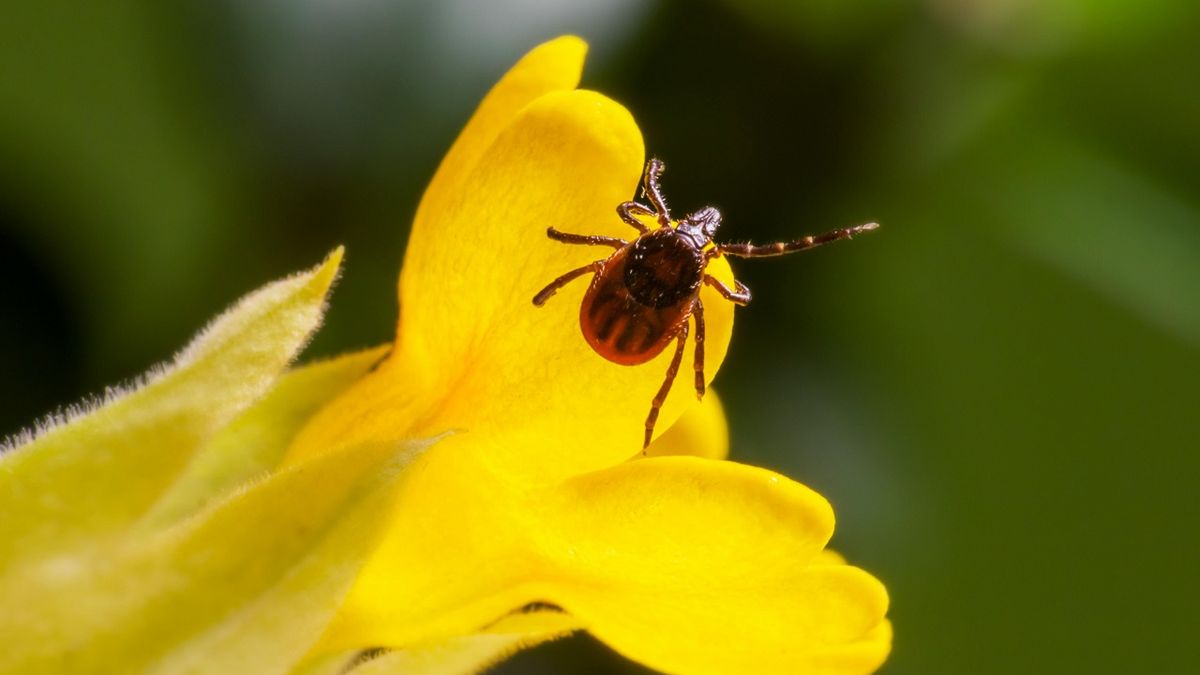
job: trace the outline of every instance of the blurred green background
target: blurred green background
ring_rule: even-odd
[[[6,4],[0,15],[0,434],[167,358],[208,318],[245,291],[316,261],[337,242],[349,246],[348,266],[313,357],[386,341],[394,328],[394,284],[410,216],[438,160],[489,85],[527,48],[558,33],[578,32],[593,44],[584,84],[626,103],[640,123],[650,151],[668,161],[667,193],[680,210],[715,203],[726,213],[725,239],[766,241],[878,219],[881,232],[796,258],[741,263],[736,270],[754,291],[717,384],[730,411],[735,459],[783,471],[825,493],[840,514],[835,546],[889,584],[897,639],[888,673],[1177,672],[1195,669],[1200,458],[1200,4],[1187,0],[954,0],[614,2],[311,0],[85,3],[44,0]],[[587,638],[575,638],[519,656],[502,673],[639,671]]]

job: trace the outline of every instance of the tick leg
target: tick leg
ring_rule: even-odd
[[[561,232],[552,227],[547,229],[547,237],[557,241],[568,244],[591,245],[604,245],[616,248],[620,248],[627,245],[627,241],[617,238],[594,235],[580,235]]]
[[[655,216],[656,214],[653,210],[635,201],[622,202],[617,207],[617,213],[624,222],[639,230],[642,234],[649,231],[645,224],[633,215],[636,214]]]
[[[659,178],[665,169],[664,163],[655,157],[647,162],[643,176],[643,189],[646,196],[651,202],[656,212],[658,224],[664,228],[670,224],[670,216],[668,208],[658,183]]]
[[[689,331],[689,324],[685,321],[682,325],[677,340],[677,346],[669,366],[663,383],[652,402],[651,408],[645,423],[645,432],[643,448],[643,454],[651,441],[656,422],[661,408],[677,375],[682,358]]]
[[[713,287],[726,299],[739,305],[744,306],[749,304],[752,298],[750,290],[742,282],[735,280],[736,290],[731,290],[719,280],[708,274],[704,274],[704,282]]]
[[[570,271],[562,275],[553,281],[534,296],[533,303],[536,306],[541,306],[562,287],[573,280],[588,273],[596,273],[601,267],[604,261],[596,261],[585,266]]]
[[[698,297],[694,302],[692,314],[694,318],[696,326],[694,360],[695,382],[695,390],[698,399],[702,399],[705,393],[704,360],[705,326],[703,304]]]
[[[808,236],[789,242],[778,242],[771,244],[760,245],[744,244],[723,244],[719,246],[722,253],[739,257],[772,257],[805,250],[838,240],[850,238],[858,234],[879,228],[878,223],[868,223],[863,225],[835,230],[820,235]]]

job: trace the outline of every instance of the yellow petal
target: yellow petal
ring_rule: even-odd
[[[530,304],[534,294],[557,275],[611,253],[609,248],[566,246],[545,237],[548,225],[574,232],[629,237],[637,232],[617,219],[614,206],[631,196],[640,176],[644,154],[639,130],[624,107],[592,91],[550,93],[527,105],[497,137],[464,181],[461,192],[438,216],[438,226],[415,234],[402,276],[402,318],[395,352],[382,366],[317,415],[292,448],[291,461],[346,444],[389,438],[431,435],[453,428],[488,437],[491,441],[477,461],[526,480],[548,483],[640,454],[643,422],[670,361],[670,350],[641,366],[617,366],[593,352],[579,332],[579,305],[587,284],[583,280],[563,290],[541,309]],[[707,376],[710,381],[724,357],[732,328],[733,307],[705,286]],[[692,345],[688,345],[683,366],[660,417],[658,431],[666,430],[695,399],[691,374]],[[722,258],[710,264],[710,272],[730,282],[729,265]],[[467,451],[459,435],[439,446],[439,453]]]
[[[302,425],[314,412],[380,362],[391,346],[383,346],[309,364],[287,372],[268,395],[246,410],[202,447],[180,476],[139,522],[139,527],[153,530],[196,512],[206,503],[221,497],[240,486],[269,473],[277,466],[291,440]]]
[[[864,672],[883,660],[889,643],[879,632],[887,606],[886,592],[873,577],[822,552],[834,526],[831,508],[817,493],[772,472],[732,463],[688,457],[650,458],[575,477],[557,486],[528,490],[444,458],[434,461],[431,450],[410,473],[399,500],[409,509],[362,573],[321,647],[333,650],[365,645],[407,646],[471,634],[514,609],[534,601],[560,605],[590,631],[631,658],[669,672],[726,673]],[[418,504],[433,504],[433,493],[457,495],[452,503],[412,515]]]
[[[816,564],[827,564],[832,565],[847,564],[845,557],[831,549],[826,549],[822,551],[814,562]]]
[[[316,268],[266,286],[244,298],[208,326],[168,367],[150,372],[144,385],[128,393],[113,394],[102,406],[43,432],[35,439],[0,456],[0,558],[0,570],[22,558],[35,558],[87,539],[118,532],[143,513],[209,437],[267,391],[320,323],[327,291],[336,275],[343,252],[339,248]]]
[[[871,673],[878,669],[887,658],[891,650],[893,634],[891,622],[885,619],[856,641],[836,646],[831,646],[812,654],[809,660],[809,673],[844,673],[848,674]]]
[[[445,439],[414,462],[397,494],[392,526],[365,567],[322,642],[320,653],[375,647],[399,648],[438,642],[479,632],[500,618],[536,599],[522,586],[538,568],[530,556],[527,519],[522,513],[524,493],[503,475],[482,469],[473,459],[482,450],[459,443],[460,452],[434,454],[443,443],[473,434],[461,434]],[[474,434],[475,444],[487,441]]]
[[[886,592],[876,579],[856,568],[830,563],[818,554],[833,529],[833,514],[821,496],[775,473],[736,464],[676,456],[635,462],[575,478],[537,504],[546,521],[539,530],[542,553],[553,560],[551,575],[559,579],[550,598],[583,622],[591,633],[634,660],[668,672],[707,673],[755,672],[759,673],[868,672],[886,655],[874,633],[888,608]]]
[[[700,405],[689,408],[680,419],[647,448],[647,456],[656,456],[687,455],[719,460],[727,458],[729,450],[728,428],[722,405],[714,390],[709,389]]]
[[[587,44],[575,36],[564,36],[538,46],[523,57],[488,93],[443,159],[418,208],[410,238],[408,255],[422,255],[424,247],[439,245],[436,231],[440,229],[440,218],[450,202],[460,199],[467,175],[497,136],[516,116],[523,107],[546,93],[574,90],[579,82],[587,49]]]

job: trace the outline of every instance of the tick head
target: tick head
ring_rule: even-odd
[[[688,215],[679,221],[677,229],[689,235],[694,239],[704,239],[696,243],[703,245],[712,240],[722,221],[722,217],[720,211],[713,207],[705,207]]]

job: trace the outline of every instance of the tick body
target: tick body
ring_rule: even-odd
[[[644,431],[643,450],[650,444],[659,411],[678,373],[691,324],[695,324],[694,383],[698,398],[704,395],[704,342],[705,330],[700,290],[705,283],[712,286],[727,300],[740,305],[748,304],[752,294],[739,280],[732,290],[706,272],[708,262],[722,255],[742,257],[770,257],[796,252],[877,228],[875,223],[837,230],[825,234],[766,245],[716,244],[711,240],[722,220],[719,210],[708,206],[677,221],[672,221],[657,181],[665,166],[655,158],[647,163],[643,177],[643,190],[651,206],[632,201],[617,205],[618,217],[640,232],[632,242],[617,238],[563,233],[552,227],[547,230],[548,237],[567,244],[606,246],[616,249],[611,255],[561,275],[533,297],[533,304],[541,307],[557,290],[580,276],[593,275],[580,309],[580,326],[587,343],[602,357],[619,365],[636,366],[655,358],[673,342],[676,346],[663,383],[652,400]],[[636,216],[654,216],[658,227],[650,228]]]
[[[603,262],[594,276],[581,305],[580,324],[584,337],[594,350],[606,359],[622,365],[637,365],[650,360],[663,351],[691,316],[702,283],[704,264],[703,253],[677,234],[671,227],[653,231],[624,246]]]

